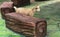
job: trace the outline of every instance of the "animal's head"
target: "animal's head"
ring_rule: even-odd
[[[39,12],[40,11],[40,7],[41,6],[37,5],[32,9],[35,11]]]
[[[36,11],[40,11],[40,6],[37,6],[35,7]]]
[[[39,13],[40,9],[40,6],[38,6],[40,5],[36,6],[32,9],[35,11],[38,11]]]

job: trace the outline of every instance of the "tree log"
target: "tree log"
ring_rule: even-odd
[[[2,16],[3,20],[4,18],[6,13],[10,13],[15,12],[14,8],[13,7],[13,2],[3,2],[0,7]]]
[[[14,6],[19,7],[20,7],[30,4],[30,0],[10,0],[12,1]]]
[[[9,13],[5,14],[6,25],[7,27],[8,28],[12,30],[17,33],[20,33],[26,36],[30,36],[33,37],[31,36],[36,37],[45,37],[47,32],[47,24],[45,19],[41,19],[33,17],[27,16],[22,14],[14,13]]]

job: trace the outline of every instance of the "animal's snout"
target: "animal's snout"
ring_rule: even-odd
[[[39,9],[36,10],[39,11],[40,11],[40,7]]]

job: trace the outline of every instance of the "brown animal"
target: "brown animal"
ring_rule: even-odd
[[[35,12],[40,11],[40,6],[36,6],[33,8],[21,8],[23,7],[17,8],[14,6],[14,8],[16,12],[16,13],[20,13],[24,14],[28,16],[33,16]]]

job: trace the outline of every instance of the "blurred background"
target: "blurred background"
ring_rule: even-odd
[[[45,18],[47,20],[47,36],[46,37],[60,37],[60,0],[47,0],[46,2],[45,0],[38,0],[38,1],[36,0],[36,2],[35,2],[34,1],[32,2],[31,0],[31,2],[32,4],[29,5],[23,6],[27,8],[31,7],[30,8],[36,5],[36,4],[39,4],[40,7],[41,8],[41,11],[39,13],[35,13],[34,17],[37,17],[37,18]],[[24,35],[17,34],[11,31],[9,29],[7,29],[5,24],[5,20],[2,19],[1,17],[1,11],[0,11],[0,37],[26,37]],[[4,2],[7,1],[7,2],[10,2],[11,0],[0,0],[0,6]],[[34,2],[34,3],[33,2]]]

